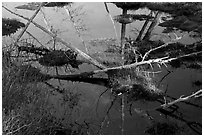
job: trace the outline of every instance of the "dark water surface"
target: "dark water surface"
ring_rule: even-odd
[[[105,93],[100,99],[98,109],[99,117],[96,116],[96,105],[99,95],[106,89],[105,87],[89,84],[80,83],[62,82],[64,87],[68,88],[74,92],[79,92],[83,95],[80,101],[80,112],[76,116],[78,120],[90,119],[98,122],[102,119],[107,109],[110,105],[111,101],[111,95],[110,90]],[[88,29],[82,37],[86,41],[98,38],[115,38],[113,26],[109,17],[106,11],[103,3],[78,3],[74,6],[83,6],[82,10],[86,12],[86,15],[83,16],[84,22]],[[179,69],[173,72],[163,83],[163,90],[168,85],[168,94],[178,98],[182,95],[189,95],[191,90],[200,89],[192,85],[192,81],[201,80],[201,72],[189,70]],[[67,16],[64,9],[47,8],[49,9],[44,10],[47,17],[54,26],[56,28],[62,30],[68,30],[66,32],[59,34],[60,37],[71,43],[80,49],[85,51],[80,40],[74,31],[72,24],[67,21],[63,21]],[[126,106],[125,119],[125,128],[124,134],[144,134],[144,130],[151,124],[150,120],[135,113],[131,116],[128,111],[128,109]],[[120,99],[114,105],[110,112],[109,124],[105,124],[103,132],[105,134],[121,134],[120,120],[121,114]],[[191,120],[201,122],[202,116],[201,109],[197,109],[193,107],[186,105],[181,104],[182,108],[181,109],[188,119]],[[46,42],[51,38],[40,30],[31,25],[28,30],[34,35],[42,42]],[[59,117],[63,116],[62,114],[65,110],[60,105],[60,95],[55,96],[51,96],[50,100],[55,106],[58,111],[56,113]],[[159,104],[148,102],[136,102],[132,107],[140,107],[141,109],[150,108]],[[130,30],[135,27],[140,28],[142,22],[136,22],[131,25],[127,25],[127,36],[135,37],[134,35]],[[120,14],[122,11],[112,4],[108,4],[112,16]],[[34,11],[20,10],[16,10],[16,12],[25,16],[31,17]],[[15,10],[14,7],[24,3],[2,3],[10,9]],[[16,16],[12,15],[3,9],[2,12],[2,17],[17,18]],[[90,69],[94,69],[94,67],[84,65],[80,67],[80,71],[90,71]],[[45,24],[42,18],[42,14],[40,12],[35,21],[41,24]],[[156,116],[153,118],[160,120],[165,118],[159,115],[156,112],[151,115]],[[119,37],[120,31],[120,25],[117,23],[115,23],[118,35]],[[186,44],[193,40],[189,38],[184,38],[182,41]],[[164,73],[156,77],[157,79],[161,78]],[[161,32],[161,28],[157,28],[157,33]],[[148,12],[144,10],[138,12]],[[58,83],[58,81],[53,81],[53,83]],[[197,102],[201,105],[201,101]]]

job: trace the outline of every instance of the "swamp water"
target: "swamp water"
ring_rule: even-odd
[[[104,94],[100,98],[97,110],[98,110],[98,116],[96,116],[96,110],[97,102],[101,93],[107,89],[104,87],[91,84],[80,83],[60,81],[64,88],[68,88],[70,90],[74,93],[78,92],[82,94],[80,100],[80,107],[76,113],[73,117],[79,121],[87,120],[95,124],[99,124],[105,115],[106,112],[111,103],[111,94],[110,89]],[[76,3],[75,6],[83,6],[82,10],[83,9],[86,13],[83,18],[84,18],[84,24],[88,27],[88,31],[84,32],[87,34],[82,35],[83,39],[87,41],[100,38],[115,38],[113,26],[109,17],[108,16],[103,3]],[[192,93],[188,92],[194,90],[197,88],[192,85],[192,81],[201,80],[201,72],[189,70],[178,69],[168,76],[163,83],[164,86],[163,89],[168,85],[168,94],[174,97],[178,98],[182,95],[188,95]],[[67,31],[58,35],[61,37],[83,51],[85,50],[80,40],[74,31],[73,27],[69,21],[62,21],[67,16],[62,9],[49,8],[45,10],[45,14],[53,25],[60,30],[64,30],[65,27]],[[145,117],[142,116],[134,112],[131,116],[128,110],[128,106],[125,106],[125,111],[124,134],[145,134],[144,131],[147,127],[151,126],[151,121]],[[103,129],[102,134],[121,134],[121,102],[119,98],[111,109],[108,120],[106,120]],[[202,110],[180,103],[179,105],[184,115],[191,121],[195,121],[200,122],[202,118]],[[58,94],[49,97],[50,103],[54,104],[54,108],[56,109],[55,115],[60,118],[65,117],[66,119],[66,115],[63,115],[66,110],[61,105],[61,100],[62,96]],[[31,31],[42,43],[51,38],[38,29],[32,25],[27,29]],[[152,108],[158,106],[158,103],[147,102],[143,102],[137,101],[132,107],[144,109]],[[137,22],[132,25],[127,25],[127,36],[135,36],[130,30],[134,27],[141,26],[141,22]],[[121,10],[117,8],[113,5],[109,3],[109,8],[112,16],[120,14]],[[92,66],[86,65],[81,65],[78,72],[90,71],[96,68]],[[34,13],[31,11],[21,10],[17,10],[16,12],[25,16],[29,17]],[[14,7],[24,4],[22,3],[3,3],[10,9],[15,11]],[[161,120],[166,118],[158,113],[159,112],[153,112],[152,116],[157,120],[163,121]],[[2,13],[2,17],[17,18],[17,17],[3,10]],[[40,24],[44,24],[41,13],[34,20]],[[88,50],[91,52],[98,51],[102,51],[105,49],[102,47],[95,47]],[[120,34],[120,26],[117,22],[116,25],[117,33]],[[184,38],[183,42],[188,43],[192,40]],[[53,81],[49,82],[58,85],[58,80],[52,80]],[[156,79],[160,79],[164,73],[160,74]],[[158,33],[161,32],[160,28],[157,29]],[[201,105],[201,99],[198,103]],[[184,125],[182,122],[179,124]],[[142,12],[147,12],[145,11],[139,11]]]

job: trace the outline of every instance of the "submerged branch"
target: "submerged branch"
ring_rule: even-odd
[[[83,82],[87,83],[100,85],[103,86],[107,87],[111,86],[109,85],[110,83],[108,79],[106,78],[100,78],[88,77],[88,75],[85,75],[85,73],[81,74],[77,74],[69,75],[50,75],[49,74],[50,78],[61,80],[66,80],[74,82],[74,81],[77,82]]]

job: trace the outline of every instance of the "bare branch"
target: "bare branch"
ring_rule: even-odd
[[[166,104],[161,105],[162,108],[166,108],[170,106],[179,102],[185,101],[190,99],[193,98],[197,98],[202,96],[202,89],[200,89],[200,90],[196,92],[191,95],[184,97],[184,95],[183,95],[178,99],[173,101]]]
[[[177,103],[181,102],[186,101],[192,98],[197,98],[202,96],[202,89],[201,89],[196,92],[188,96],[184,97],[184,95],[183,95],[178,99],[175,100],[168,103],[163,104],[155,108],[145,110],[141,110],[140,113],[143,114],[141,113],[146,113],[150,111],[156,111],[154,110],[164,109],[169,107]],[[138,113],[137,109],[134,109],[134,111]]]
[[[201,51],[197,52],[196,52],[184,55],[178,57],[172,58],[165,60],[163,60],[164,63],[171,62],[169,61],[175,60],[186,57],[199,54],[203,52]]]
[[[147,19],[143,25],[141,30],[140,30],[139,34],[136,39],[136,41],[140,41],[145,30],[150,20],[150,17],[148,18]],[[149,15],[150,16],[152,16],[153,11],[151,11]]]
[[[178,99],[171,102],[167,103],[155,108],[147,110],[143,110],[135,108],[134,111],[140,115],[145,116],[149,118],[149,112],[152,111],[157,111],[167,116],[169,116],[178,120],[186,123],[188,127],[194,131],[199,134],[201,134],[200,131],[197,130],[197,128],[202,126],[201,124],[197,122],[189,121],[177,115],[172,113],[172,111],[169,111],[164,108],[169,108],[175,105],[176,103],[181,102],[188,100],[192,98],[196,98],[202,96],[202,89],[200,89],[200,90],[196,92],[191,95],[184,97],[182,96]]]
[[[190,105],[195,107],[203,109],[202,108],[202,106],[196,104],[186,101],[182,101],[182,103],[184,103],[188,105]],[[172,99],[176,100],[177,98],[167,95],[167,97]]]
[[[51,80],[51,78],[60,80],[64,80],[79,82],[84,82],[92,84],[95,84],[107,87],[111,87],[109,85],[109,80],[106,78],[99,78],[89,77],[88,73],[80,73],[82,74],[78,74],[62,75],[48,75],[50,78]]]
[[[164,44],[158,47],[151,49],[147,52],[145,54],[142,59],[142,61],[144,61],[146,57],[150,54],[150,52],[163,48],[169,45],[169,44],[176,43],[180,38],[179,36],[179,39],[175,39]]]
[[[22,36],[27,29],[30,24],[36,16],[40,10],[41,8],[45,3],[44,1],[43,4],[42,2],[36,11],[33,15],[28,21],[26,25],[19,35],[18,36],[16,42],[13,44],[16,45],[16,44]]]
[[[104,65],[100,63],[96,60],[92,58],[88,55],[80,50],[74,46],[73,46],[70,44],[69,44],[64,40],[58,37],[56,37],[55,36],[55,34],[54,34],[42,26],[37,23],[33,21],[31,21],[35,26],[39,28],[52,37],[55,37],[55,39],[60,42],[67,47],[73,50],[78,53],[92,64],[101,69],[105,69],[107,67],[105,66]],[[29,21],[31,20],[25,17],[10,10],[4,6],[1,6],[5,9],[11,13],[24,19]]]
[[[159,11],[158,10],[154,18],[154,19],[148,29],[144,37],[143,36],[143,40],[149,40],[152,32],[155,27],[156,26],[159,19],[161,15],[161,12]]]
[[[99,73],[106,72],[111,70],[115,70],[128,69],[139,66],[143,65],[156,63],[162,65],[162,64],[167,65],[164,63],[167,63],[173,60],[177,60],[177,59],[190,56],[202,53],[201,50],[200,52],[196,52],[188,54],[174,58],[167,59],[170,57],[167,57],[169,56],[155,59],[152,59],[145,61],[138,62],[131,64],[120,66],[117,67],[107,68],[100,70],[95,70],[90,72],[86,72],[87,75],[93,75]],[[158,72],[151,72],[154,73],[160,73]]]

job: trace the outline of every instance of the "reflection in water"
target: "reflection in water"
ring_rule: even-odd
[[[110,90],[109,90],[99,98],[100,95],[107,88],[99,86],[90,84],[79,83],[63,82],[62,81],[64,88],[70,88],[74,93],[79,92],[82,94],[82,98],[80,100],[80,105],[79,112],[77,116],[78,121],[85,119],[95,119],[100,121],[102,117],[106,114],[107,108],[110,106],[112,99]],[[76,3],[75,7],[79,6],[83,6],[83,10],[87,13],[84,18],[84,22],[89,29],[83,37],[86,41],[98,38],[115,38],[113,27],[110,19],[108,16],[103,3]],[[194,72],[191,70],[178,70],[168,76],[168,78],[162,83],[165,85],[168,83],[168,94],[175,97],[179,97],[182,95],[191,94],[188,92],[193,90],[197,87],[192,87],[192,75],[196,81],[201,79],[201,72]],[[81,42],[77,36],[74,32],[73,28],[67,20],[63,21],[66,16],[65,11],[62,9],[54,10],[54,8],[49,8],[44,11],[46,15],[53,24],[54,27],[61,30],[67,29],[69,30],[59,35],[59,36],[81,49],[84,50]],[[125,106],[125,134],[145,134],[144,131],[147,126],[151,123],[146,117],[142,117],[135,113],[131,116],[128,110],[128,106]],[[103,130],[104,134],[120,134],[120,121],[121,111],[120,104],[120,100],[118,99],[111,109],[109,119],[105,122],[109,121],[108,127],[105,127]],[[193,120],[200,122],[202,117],[201,110],[196,109],[186,105],[182,105],[182,111],[190,117],[194,118]],[[39,40],[46,43],[50,38],[40,31],[33,26],[30,26],[29,29]],[[60,106],[59,96],[53,96],[49,99],[54,105],[57,110],[57,116],[67,117],[63,115],[64,111]],[[158,105],[154,103],[136,102],[132,107],[139,107],[143,109],[151,108]],[[121,10],[117,8],[112,4],[109,5],[110,12],[112,16],[120,14]],[[89,71],[95,69],[94,67],[86,65],[81,65],[79,71]],[[21,10],[17,10],[16,12],[30,17],[33,13],[33,12]],[[23,4],[21,3],[6,3],[6,5],[9,9],[13,9],[14,7]],[[40,24],[44,24],[44,23],[41,17],[43,15],[41,14],[34,20]],[[3,10],[2,13],[3,17],[8,17],[13,18],[14,16],[9,14]],[[128,35],[135,37],[130,31],[132,26],[127,25]],[[163,119],[165,118],[157,114],[153,113],[155,119]],[[99,117],[96,116],[96,106],[98,99],[99,99],[98,108]],[[120,27],[118,23],[116,23],[116,27],[118,35],[120,34]],[[141,25],[137,22],[134,27],[138,27]],[[58,81],[53,81],[53,83],[58,84]],[[187,43],[192,40],[183,41]],[[159,76],[159,78],[163,76]]]

